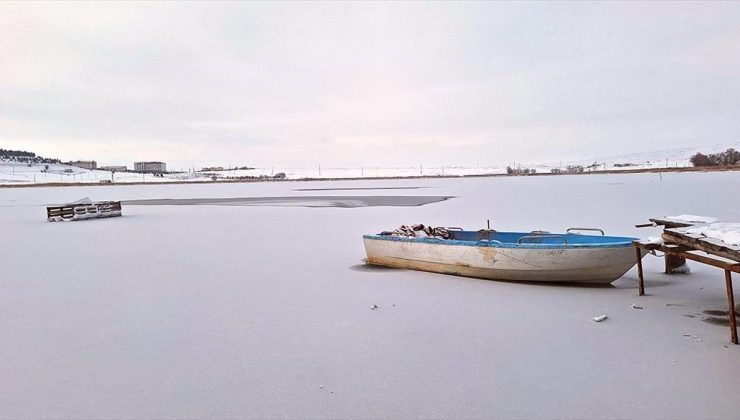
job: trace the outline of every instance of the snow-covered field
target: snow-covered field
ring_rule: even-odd
[[[7,161],[0,161],[0,184],[19,185],[68,183],[87,183],[98,184],[105,181],[109,181],[117,183],[131,183],[152,182],[159,183],[183,180],[183,176],[174,174],[163,178],[156,177],[152,174],[144,174],[129,172],[117,172],[113,174],[109,171],[99,170],[89,170],[65,164],[31,164]],[[206,180],[206,176],[201,179]]]
[[[460,176],[505,174],[507,165],[477,165],[473,166],[455,165],[374,166],[356,167],[293,167],[259,167],[248,170],[234,170],[172,173],[161,177],[156,177],[151,174],[140,174],[129,172],[117,172],[113,174],[109,171],[83,169],[63,164],[42,164],[30,165],[23,163],[0,160],[0,184],[17,185],[63,183],[92,183],[97,184],[103,181],[112,181],[116,183],[151,183],[214,181],[248,177],[271,177],[281,172],[285,174],[287,179],[323,179],[440,176]],[[732,143],[635,153],[568,161],[536,162],[511,162],[508,166],[524,169],[533,169],[540,173],[549,173],[554,169],[564,170],[569,166],[583,166],[588,171],[651,169],[686,167],[691,166],[689,158],[697,152],[708,153],[721,152],[729,148],[740,149],[740,142]]]
[[[660,236],[657,229],[635,229],[649,217],[686,214],[710,216],[725,222],[740,222],[740,172],[602,175],[577,177],[524,177],[231,184],[150,185],[0,189],[0,416],[8,418],[180,418],[273,417],[309,418],[572,417],[587,418],[736,418],[740,409],[740,346],[730,345],[728,328],[703,322],[704,310],[727,310],[722,271],[693,263],[691,275],[662,275],[662,260],[649,255],[645,258],[647,297],[637,297],[635,269],[607,288],[508,283],[364,266],[361,235],[412,223],[482,228],[489,218],[494,229],[561,231],[570,226],[604,228],[609,235]],[[89,197],[94,200],[119,200],[318,196],[393,195],[456,196],[449,200],[413,207],[305,208],[301,199],[292,205],[248,205],[248,200],[229,201],[226,205],[124,205],[124,217],[78,222],[46,223],[44,205]],[[591,319],[606,312],[609,318],[598,324]]]

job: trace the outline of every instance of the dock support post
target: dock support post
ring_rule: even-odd
[[[738,339],[735,308],[734,301],[734,297],[731,274],[730,270],[725,270],[725,276],[726,286],[729,308],[728,314],[729,318],[729,322],[731,335],[731,340],[733,344],[738,344]]]
[[[678,256],[669,254],[665,254],[664,259],[665,257],[665,274],[675,274],[675,269],[682,266],[686,263],[686,259]]]
[[[643,269],[641,259],[642,261],[642,255],[640,246],[635,246],[636,255],[637,261],[638,276],[639,296],[645,296],[644,286]]]

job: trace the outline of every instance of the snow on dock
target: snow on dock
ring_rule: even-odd
[[[659,251],[664,254],[666,274],[689,273],[690,270],[686,263],[686,259],[724,270],[728,310],[726,315],[730,330],[730,341],[734,344],[738,344],[738,335],[735,317],[734,291],[732,277],[732,273],[740,273],[740,247],[734,244],[736,238],[740,238],[740,223],[715,223],[717,219],[697,216],[683,216],[681,217],[668,217],[669,222],[665,223],[657,219],[649,219],[656,224],[666,226],[661,236],[662,241],[655,241],[651,239],[632,242],[636,249],[636,258],[638,270],[639,296],[645,296],[644,277],[641,260],[645,251]]]
[[[732,247],[740,247],[740,223],[708,223],[688,228],[684,230],[686,233],[700,235],[704,237],[718,240]]]

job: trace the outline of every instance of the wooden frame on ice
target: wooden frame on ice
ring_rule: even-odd
[[[639,286],[639,295],[644,297],[644,278],[641,259],[641,250],[656,251],[663,252],[667,257],[672,256],[686,260],[690,260],[723,269],[725,273],[725,281],[728,303],[728,313],[731,342],[738,345],[738,337],[732,278],[732,273],[740,273],[740,252],[732,247],[725,247],[712,243],[708,243],[703,239],[667,228],[662,235],[666,244],[646,243],[638,241],[633,242],[636,251]],[[696,254],[700,252],[707,255]]]
[[[47,207],[47,220],[51,222],[60,221],[70,221],[121,216],[122,214],[121,201],[99,201],[101,202],[83,203],[76,203],[57,206],[51,206]]]

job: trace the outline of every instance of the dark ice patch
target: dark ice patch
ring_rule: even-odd
[[[289,197],[243,197],[209,198],[161,199],[146,199],[121,201],[125,205],[210,205],[233,206],[286,206],[309,207],[328,207],[347,208],[384,206],[393,207],[413,207],[445,201],[455,197],[449,196],[291,196]]]

